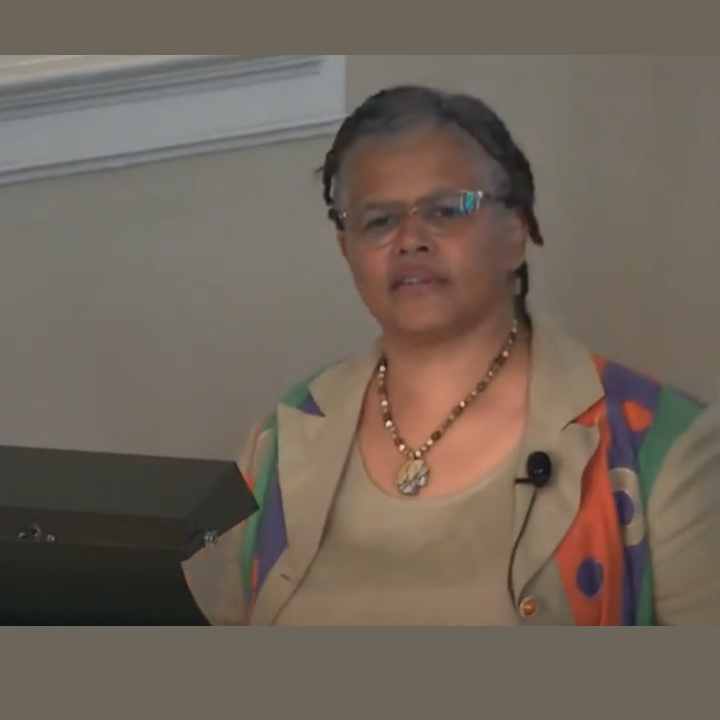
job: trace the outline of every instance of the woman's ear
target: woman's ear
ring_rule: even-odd
[[[506,239],[510,269],[514,272],[518,272],[522,267],[526,261],[527,249],[529,238],[528,228],[518,212],[513,211],[506,214]]]

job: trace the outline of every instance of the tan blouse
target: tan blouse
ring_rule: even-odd
[[[387,496],[368,477],[360,451],[356,444],[339,490],[323,544],[303,583],[278,618],[277,626],[504,626],[517,624],[517,617],[509,595],[507,577],[512,543],[515,454],[479,483],[460,494],[437,500],[408,500]]]

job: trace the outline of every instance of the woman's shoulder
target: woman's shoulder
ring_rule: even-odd
[[[668,458],[676,457],[683,448],[699,442],[714,444],[715,451],[720,458],[720,413],[718,404],[710,404],[668,382],[663,381],[648,374],[603,356],[594,355],[593,358],[604,393],[604,403],[608,429],[616,445],[625,445],[634,448],[638,464],[643,468],[646,475],[656,477],[666,465]]]
[[[249,435],[249,446],[264,446],[269,436],[278,432],[281,423],[280,416],[287,410],[321,418],[330,417],[341,411],[347,403],[354,403],[364,395],[368,384],[379,359],[379,343],[364,352],[325,363],[311,373],[307,373],[291,386],[278,394],[274,405],[267,414],[254,424]]]
[[[642,447],[671,444],[687,432],[695,429],[699,420],[708,413],[712,417],[717,414],[717,408],[671,383],[659,379],[649,374],[603,356],[592,355],[604,393],[604,400],[611,423],[617,425],[621,420],[627,425],[630,432],[645,439]]]
[[[700,417],[709,411],[707,403],[695,397],[673,384],[607,355],[595,353],[586,345],[564,330],[553,317],[541,313],[532,319],[537,332],[535,338],[536,371],[545,385],[550,384],[557,396],[574,410],[580,410],[582,421],[593,422],[599,413],[607,419],[606,425],[616,448],[622,446],[622,456],[664,453],[686,433],[694,431]]]
[[[326,363],[318,369],[306,376],[279,396],[278,406],[300,410],[306,414],[322,416],[335,411],[346,402],[353,402],[364,394],[379,361],[381,353],[379,343],[375,343],[368,349],[359,353]]]
[[[604,389],[605,426],[612,461],[624,467],[628,460],[637,478],[650,523],[655,529],[657,539],[667,532],[687,533],[702,514],[707,520],[711,515],[716,528],[714,536],[720,542],[720,403],[707,403],[668,383],[608,359],[595,356],[594,360]]]

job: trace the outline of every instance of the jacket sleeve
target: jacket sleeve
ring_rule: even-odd
[[[203,549],[183,565],[186,582],[197,605],[210,624],[217,626],[243,626],[246,621],[246,604],[238,562],[240,545],[244,523],[237,526],[220,538],[218,544]],[[245,442],[238,461],[238,467],[245,478],[254,477],[257,467],[262,424],[254,426]]]
[[[654,578],[656,620],[659,625],[674,626],[720,626],[720,406],[713,406],[702,414],[685,433],[677,439],[664,460],[648,503],[648,534]]]

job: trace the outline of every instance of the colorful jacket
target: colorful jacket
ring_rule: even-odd
[[[671,558],[659,567],[663,597],[680,607],[673,578],[688,570],[678,563],[693,567],[700,581],[720,573],[715,542],[720,543],[720,413],[672,388],[584,350],[543,321],[534,333],[529,423],[525,438],[526,452],[549,451],[556,471],[552,486],[538,494],[532,507],[534,489],[521,486],[517,488],[515,530],[524,530],[512,572],[515,604],[524,624],[622,625],[631,626],[673,623],[672,616],[658,619],[653,536],[659,556]],[[241,466],[261,505],[261,511],[225,542],[237,566],[226,565],[225,572],[238,574],[234,602],[243,607],[241,618],[215,603],[217,623],[270,624],[301,582],[316,555],[349,451],[367,384],[379,357],[377,347],[364,359],[337,364],[296,387],[250,438]],[[720,618],[720,588],[696,591],[697,619]],[[670,544],[688,538],[692,527],[703,527],[695,544],[671,549]],[[538,614],[523,611],[534,598],[543,598]]]

